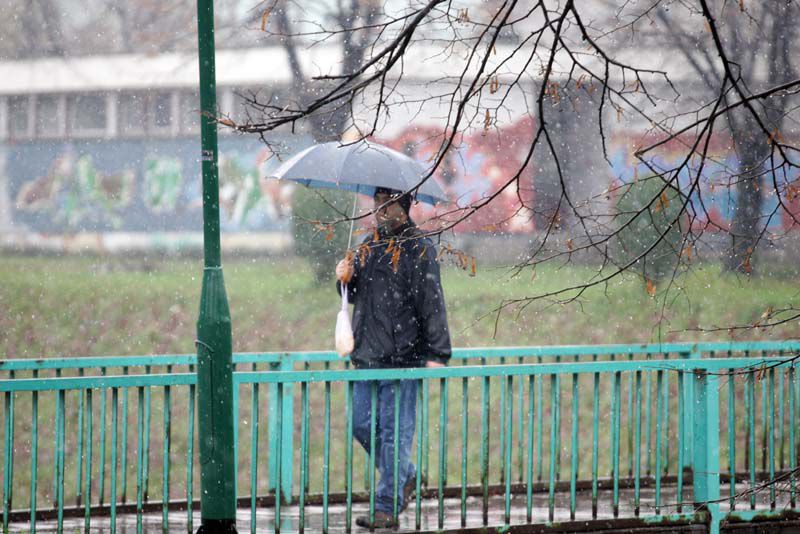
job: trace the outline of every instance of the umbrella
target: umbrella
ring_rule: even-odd
[[[365,141],[355,143],[343,145],[338,142],[330,142],[312,146],[300,152],[285,162],[269,176],[273,178],[294,181],[313,188],[333,188],[373,196],[376,188],[381,187],[407,192],[416,186],[427,171],[425,167],[406,155],[381,145]],[[430,178],[416,191],[415,199],[430,204],[435,204],[448,198],[437,182]]]
[[[418,185],[421,179],[427,172],[425,167],[408,156],[382,145],[363,140],[355,143],[342,145],[338,142],[331,142],[314,145],[301,151],[279,166],[269,177],[275,179],[293,181],[314,188],[328,188],[350,191],[374,197],[375,189],[380,187],[403,191],[409,191]],[[431,177],[416,191],[415,199],[433,205],[448,199],[439,184]],[[351,221],[349,248],[352,240],[353,222]],[[353,203],[353,218],[357,202]]]

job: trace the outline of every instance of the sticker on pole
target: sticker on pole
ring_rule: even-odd
[[[202,150],[201,155],[201,161],[206,162],[213,162],[214,160],[214,151],[212,150]]]

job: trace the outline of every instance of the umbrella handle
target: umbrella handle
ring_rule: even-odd
[[[348,301],[348,295],[347,284],[343,284],[341,285],[342,293],[342,304],[341,308],[343,311],[347,311]]]
[[[358,193],[354,193],[353,210],[352,209],[351,222],[350,230],[347,249],[349,250],[351,248],[354,225],[354,217],[356,212],[357,202],[357,197]]]

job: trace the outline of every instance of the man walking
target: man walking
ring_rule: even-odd
[[[368,237],[362,246],[368,247],[352,259],[340,261],[336,268],[337,286],[340,293],[342,283],[346,284],[350,303],[354,303],[353,327],[355,343],[350,359],[357,369],[444,366],[452,353],[444,300],[435,248],[431,240],[420,236],[420,232],[409,216],[411,197],[391,189],[377,188],[374,198],[378,228],[377,235]],[[410,460],[415,424],[417,380],[377,381],[376,438],[375,451],[380,480],[377,487],[374,522],[371,526],[368,516],[357,517],[356,524],[366,528],[390,528],[399,525],[394,517],[394,411],[395,395],[399,395],[398,478],[398,514],[406,508],[415,483],[416,469]],[[357,441],[369,452],[370,445],[371,394],[373,383],[360,381],[354,383],[353,402],[353,432]]]

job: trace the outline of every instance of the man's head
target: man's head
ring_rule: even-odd
[[[409,218],[409,212],[411,204],[411,197],[407,194],[403,195],[402,191],[387,188],[377,187],[374,196],[375,217],[378,225],[386,229],[390,230],[394,229],[407,222]]]

